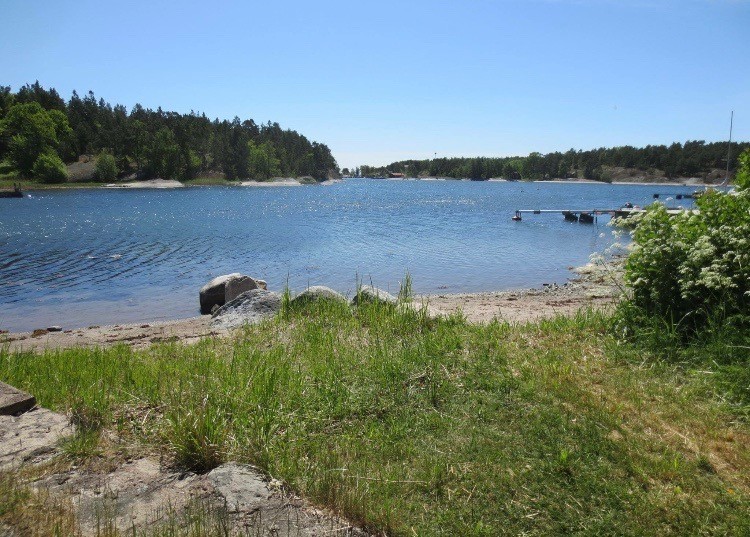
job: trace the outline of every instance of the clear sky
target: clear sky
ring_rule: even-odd
[[[341,167],[437,156],[501,156],[629,144],[639,146],[697,139],[720,142],[728,137],[730,111],[735,110],[735,139],[750,140],[750,0],[615,0],[297,1],[196,2],[192,0],[133,2],[0,0],[0,84],[17,87],[38,79],[43,86],[54,86],[66,100],[75,88],[80,94],[91,90],[109,102],[187,112],[202,111],[210,117],[271,120],[330,146]]]

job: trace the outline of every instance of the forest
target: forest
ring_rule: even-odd
[[[96,156],[98,179],[135,178],[141,179],[156,178],[188,180],[207,175],[220,174],[227,179],[268,179],[275,176],[294,177],[311,177],[319,181],[337,173],[339,168],[328,146],[308,139],[297,131],[283,129],[276,123],[257,124],[252,119],[212,120],[202,113],[192,112],[186,114],[145,108],[138,103],[129,110],[122,104],[112,105],[90,91],[82,97],[75,90],[67,103],[54,88],[45,89],[37,82],[21,87],[15,94],[9,86],[0,86],[0,165],[21,177],[50,182],[64,182],[67,178],[65,163],[77,162],[83,156]]]
[[[566,152],[555,152],[544,154],[534,152],[525,157],[490,158],[486,157],[466,158],[438,158],[423,160],[408,160],[395,162],[383,167],[361,166],[352,174],[367,177],[386,176],[390,173],[402,173],[409,177],[444,177],[483,180],[491,178],[504,178],[514,180],[529,180],[581,178],[608,182],[612,180],[617,168],[626,169],[632,174],[642,173],[671,179],[683,177],[701,177],[717,170],[725,170],[727,165],[728,142],[687,141],[668,145],[651,145],[641,148],[626,146],[610,148],[600,148],[586,151],[571,149]],[[750,142],[733,142],[730,154],[730,176],[737,168],[737,157],[744,150],[750,148]]]

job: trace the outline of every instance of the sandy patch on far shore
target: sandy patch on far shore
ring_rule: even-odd
[[[175,180],[158,179],[119,183],[112,183],[102,186],[101,188],[117,189],[126,188],[155,188],[159,189],[170,188],[181,188],[185,186],[180,182]]]
[[[239,186],[248,187],[291,187],[302,186],[301,182],[295,179],[291,178],[284,179],[264,181],[244,181],[239,184]]]

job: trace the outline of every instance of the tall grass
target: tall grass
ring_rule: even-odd
[[[356,309],[330,301],[292,308],[287,301],[280,317],[240,332],[233,340],[209,339],[191,347],[165,343],[142,352],[123,347],[100,350],[76,349],[37,355],[0,352],[0,378],[35,394],[42,405],[95,418],[103,428],[117,428],[123,440],[146,451],[160,450],[175,467],[204,472],[228,459],[255,464],[319,504],[326,505],[374,531],[397,535],[598,534],[724,534],[750,530],[750,453],[740,439],[748,438],[748,427],[736,420],[738,414],[716,399],[722,385],[666,361],[646,362],[642,350],[610,336],[610,320],[595,311],[519,326],[496,322],[480,326],[467,324],[460,316],[432,320],[423,311],[368,303]]]

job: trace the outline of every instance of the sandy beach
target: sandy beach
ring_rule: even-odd
[[[429,305],[431,311],[448,314],[460,311],[469,322],[486,323],[496,319],[513,323],[524,323],[554,316],[560,314],[571,315],[583,308],[608,308],[614,304],[621,293],[621,275],[620,264],[591,264],[575,269],[571,280],[563,285],[545,285],[539,288],[497,292],[422,295],[415,297],[415,302]],[[0,334],[0,345],[6,345],[11,352],[32,351],[38,352],[47,349],[61,349],[80,346],[93,347],[124,344],[137,348],[145,348],[155,343],[166,342],[195,343],[206,337],[228,335],[228,331],[210,327],[211,315],[197,317],[161,322],[155,322],[98,326],[55,332],[40,329],[30,332]]]

